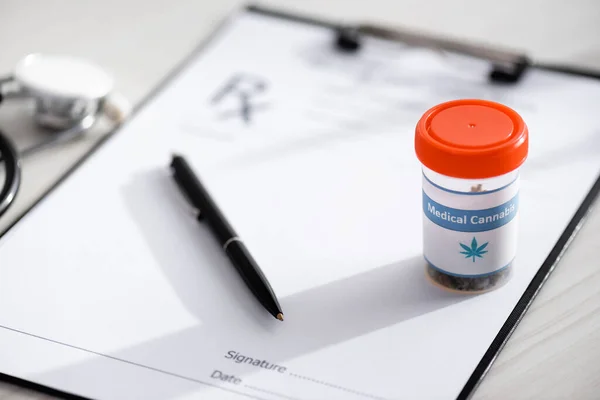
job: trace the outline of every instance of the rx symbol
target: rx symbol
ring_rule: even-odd
[[[265,92],[267,87],[267,82],[259,77],[241,74],[237,74],[232,77],[222,86],[217,91],[211,100],[211,104],[215,106],[225,103],[230,104],[233,109],[229,109],[221,114],[222,118],[240,117],[246,124],[250,123],[255,111],[261,110],[266,108],[267,104],[263,102],[256,102],[255,100],[260,94]]]

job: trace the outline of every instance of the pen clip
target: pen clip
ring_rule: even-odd
[[[175,171],[171,168],[175,182],[179,189],[179,191],[187,204],[188,210],[191,206],[191,211],[195,218],[199,221],[203,219],[203,214],[200,209],[195,206],[191,200],[181,181],[179,177]]]

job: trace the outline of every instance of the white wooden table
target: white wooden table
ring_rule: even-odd
[[[104,0],[100,2],[68,0],[3,0],[0,4],[0,71],[8,72],[24,54],[35,51],[67,53],[91,58],[110,70],[116,77],[119,90],[136,105],[175,66],[231,11],[244,3],[238,0],[201,1],[187,0]],[[600,399],[600,264],[596,253],[600,238],[600,211],[596,209],[590,217],[475,394],[474,399]],[[498,44],[524,50],[537,60],[571,64],[600,69],[600,3],[596,0],[530,1],[508,0],[496,2],[473,0],[452,1],[390,0],[372,0],[365,2],[350,0],[270,0],[259,3],[336,20],[381,22],[390,25]],[[101,131],[94,131],[84,139],[26,160],[24,164],[24,185],[17,202],[0,223],[0,229],[4,229],[43,193],[100,138]],[[6,103],[0,109],[0,127],[21,146],[41,138],[24,117],[23,111]],[[5,384],[0,384],[0,399],[45,399],[50,397]]]

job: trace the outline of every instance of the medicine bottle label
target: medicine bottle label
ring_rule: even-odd
[[[423,175],[423,205],[424,255],[427,261],[432,267],[450,275],[465,277],[479,277],[492,274],[510,266],[516,254],[519,197],[518,192],[518,179],[502,188],[486,191],[463,193],[446,189],[434,184]]]

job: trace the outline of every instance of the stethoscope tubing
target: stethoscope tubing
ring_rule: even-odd
[[[18,151],[10,139],[2,132],[0,132],[0,153],[2,156],[2,161],[5,165],[5,181],[0,194],[0,216],[2,216],[10,207],[13,204],[19,190],[21,183],[21,159]]]

